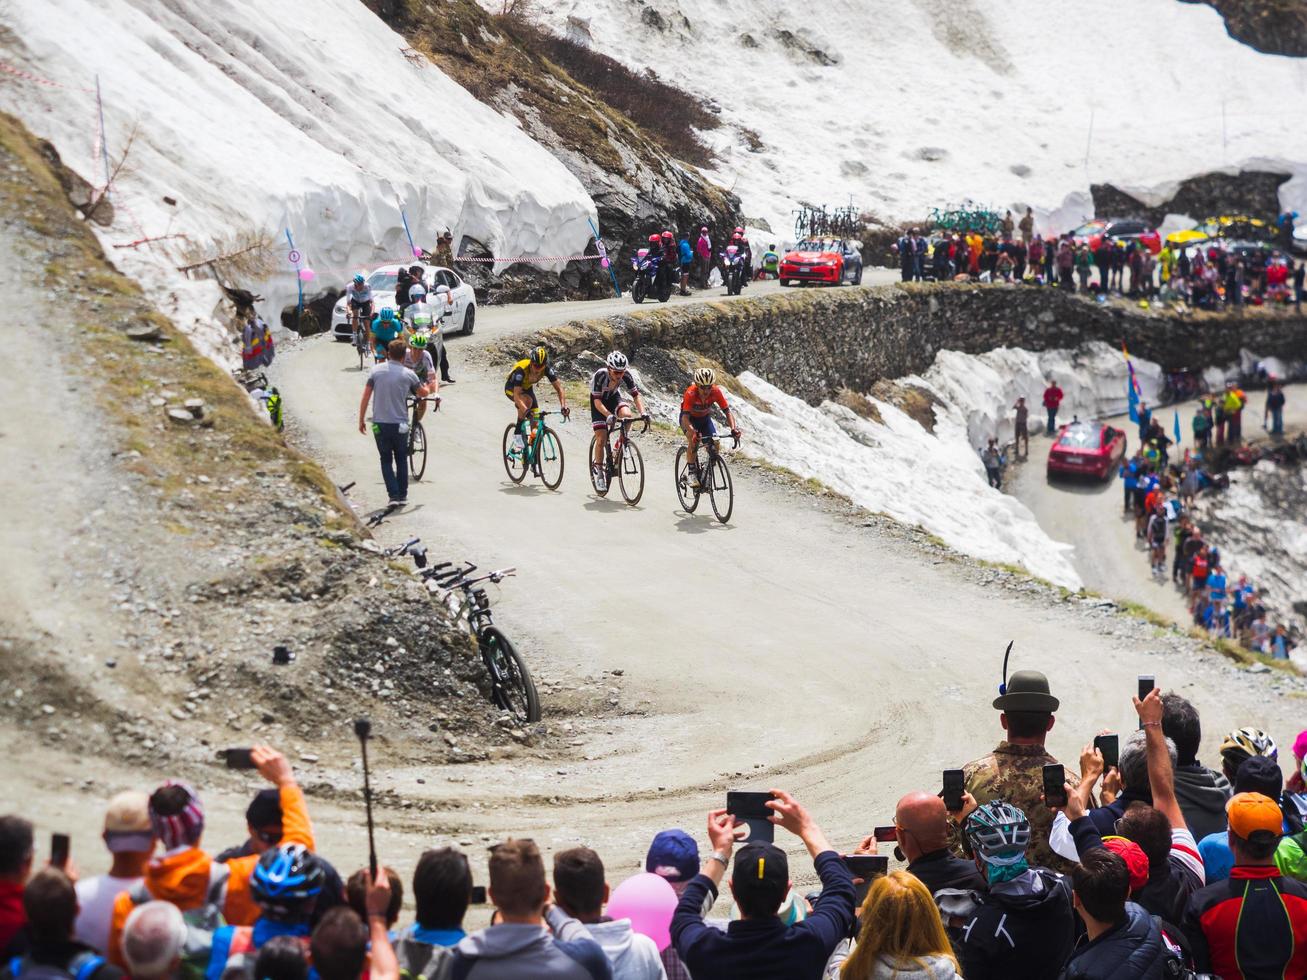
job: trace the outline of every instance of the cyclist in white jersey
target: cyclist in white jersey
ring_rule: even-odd
[[[596,433],[606,430],[608,417],[632,418],[631,406],[623,400],[623,388],[632,398],[636,409],[642,418],[647,413],[635,374],[629,367],[628,358],[619,351],[612,351],[607,358],[605,367],[598,370],[591,377],[589,391],[591,402],[592,428]],[[596,439],[592,463],[597,487],[601,490],[605,489],[607,475],[604,469],[604,439]]]

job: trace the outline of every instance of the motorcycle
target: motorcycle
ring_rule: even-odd
[[[724,279],[727,290],[727,295],[739,295],[749,274],[744,259],[744,252],[736,246],[732,245],[727,247],[723,256]]]
[[[636,274],[631,289],[633,301],[639,305],[648,296],[656,297],[661,302],[667,302],[671,294],[670,277],[660,275],[662,259],[661,255],[646,248],[640,248],[631,262]]]

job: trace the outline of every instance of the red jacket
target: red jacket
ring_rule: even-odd
[[[1043,397],[1043,403],[1046,408],[1053,409],[1057,409],[1064,396],[1063,390],[1055,384],[1045,390]]]
[[[0,881],[0,954],[4,954],[17,935],[27,923],[22,900],[24,886]]]

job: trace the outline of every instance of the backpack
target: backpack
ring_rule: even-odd
[[[88,949],[76,955],[65,968],[32,963],[29,957],[14,957],[9,963],[9,972],[13,980],[88,980],[107,962],[105,958]]]
[[[399,963],[401,980],[446,980],[451,974],[454,957],[454,947],[436,946],[418,941],[407,935],[401,935],[394,944],[394,950]]]

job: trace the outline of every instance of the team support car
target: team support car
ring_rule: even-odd
[[[1070,233],[1072,238],[1076,243],[1087,243],[1092,251],[1096,251],[1104,239],[1122,242],[1137,240],[1146,247],[1155,255],[1160,252],[1162,245],[1160,233],[1146,222],[1138,219],[1096,219],[1083,224]]]
[[[786,252],[781,259],[778,278],[782,286],[788,286],[796,282],[815,282],[838,285],[848,282],[856,285],[862,281],[862,256],[853,243],[840,239],[817,240],[810,239],[799,242],[794,249]]]
[[[1102,423],[1087,421],[1075,421],[1060,428],[1057,438],[1050,449],[1047,464],[1047,474],[1049,478],[1061,475],[1089,476],[1103,481],[1115,472],[1126,452],[1126,436],[1124,432]]]
[[[399,270],[415,264],[422,266],[430,300],[436,288],[441,285],[448,286],[453,297],[453,308],[443,327],[443,334],[447,336],[454,333],[471,334],[474,328],[476,313],[476,302],[473,288],[452,270],[444,267],[419,263],[412,263],[405,265],[395,264],[381,266],[366,276],[374,298],[374,314],[385,306],[396,307],[394,300]],[[347,301],[343,295],[333,308],[331,320],[332,335],[336,341],[347,342],[352,340]]]

